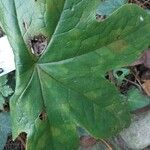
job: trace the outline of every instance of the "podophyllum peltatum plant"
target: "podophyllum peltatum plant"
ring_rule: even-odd
[[[140,55],[141,51],[149,45],[150,33],[150,16],[143,10],[137,6],[132,4],[127,4],[123,6],[106,19],[102,21],[97,21],[95,15],[97,6],[101,3],[100,0],[0,0],[0,15],[1,23],[7,35],[15,55],[16,69],[16,88],[15,93],[10,102],[13,132],[14,139],[22,132],[27,132],[27,150],[77,150],[79,146],[79,139],[77,131],[77,127],[82,127],[93,136],[97,138],[106,138],[116,134],[124,128],[128,126],[130,122],[130,117],[128,109],[119,92],[114,85],[105,79],[106,72],[112,69],[127,65],[131,63]],[[32,53],[30,41],[35,37],[40,37],[41,35],[47,39],[48,43],[43,53],[38,56]]]

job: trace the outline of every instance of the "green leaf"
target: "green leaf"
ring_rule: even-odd
[[[132,62],[140,55],[141,51],[149,46],[150,32],[150,16],[143,10],[137,6],[128,4],[123,6],[112,14],[109,18],[102,22],[98,22],[95,17],[95,13],[100,1],[98,0],[37,0],[33,1],[11,0],[0,0],[0,17],[4,29],[14,50],[16,65],[16,88],[15,93],[10,103],[14,138],[21,132],[25,132],[28,134],[27,145],[27,150],[61,150],[77,150],[79,141],[76,129],[79,125],[97,138],[105,138],[116,134],[129,125],[130,121],[130,115],[127,106],[121,99],[121,97],[115,86],[105,79],[105,73],[110,70],[124,66]],[[39,58],[33,55],[29,46],[29,41],[32,37],[43,34],[50,41],[43,54]],[[41,121],[40,117],[43,113],[45,117]]]
[[[11,95],[12,93],[13,95],[13,91],[12,88],[8,85],[4,85],[6,86],[0,87],[0,91],[4,97],[7,97]]]
[[[5,98],[13,94],[14,92],[10,86],[8,84],[7,86],[8,81],[7,77],[8,79],[7,75],[3,75],[5,76],[1,76],[0,79],[0,110],[3,110],[3,105],[5,102]]]
[[[5,86],[8,80],[7,79],[7,75],[3,75],[5,76],[1,76],[0,79],[0,87]]]
[[[122,68],[118,69],[114,69],[113,71],[113,75],[116,79],[119,85],[120,84],[125,80],[123,79],[127,78],[125,77],[130,74],[130,70],[126,68]]]
[[[4,97],[0,94],[0,110],[3,110],[3,105],[5,102],[5,101]]]
[[[109,16],[111,14],[120,7],[127,3],[127,0],[104,0],[100,6],[98,8],[97,13],[100,15],[105,16],[103,15]]]
[[[2,97],[7,97],[11,95],[11,93],[12,95],[14,91],[12,89],[8,84],[7,86],[8,78],[7,80],[7,75],[0,77],[0,95],[4,96]]]
[[[133,111],[141,108],[146,106],[150,104],[150,98],[142,94],[138,89],[134,88],[133,88],[129,90],[127,95],[128,99],[129,106],[131,111]]]
[[[11,133],[11,122],[9,113],[0,113],[0,150],[4,150],[3,149],[6,143],[7,139],[9,133]]]
[[[3,97],[2,91],[3,85],[4,87],[7,82],[7,77],[6,76],[2,76],[1,78],[0,76],[0,110],[3,110],[3,105],[5,102],[4,95]]]

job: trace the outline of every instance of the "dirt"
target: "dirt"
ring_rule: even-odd
[[[46,120],[46,116],[47,118],[46,113],[45,111],[42,111],[39,116],[39,119],[43,121],[44,120]]]
[[[3,150],[25,150],[26,136],[26,134],[25,133],[21,133],[17,139],[13,141],[12,138],[11,134],[9,137],[8,135],[8,138],[7,142]]]
[[[37,56],[41,55],[46,47],[47,45],[47,38],[43,35],[39,35],[37,36],[33,36],[35,37],[31,38],[29,44],[31,48],[33,54],[35,54]]]
[[[1,26],[0,28],[0,38],[4,36],[4,31],[3,33]]]
[[[134,3],[145,9],[150,9],[150,0],[128,0],[129,3]]]
[[[107,17],[106,15],[102,15],[104,16],[97,14],[96,13],[96,18],[98,22],[104,21]]]

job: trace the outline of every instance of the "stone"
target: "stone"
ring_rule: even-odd
[[[130,149],[137,150],[141,150],[149,146],[150,144],[150,111],[143,113],[139,115],[135,115],[133,116],[133,120],[129,128],[125,129],[120,133],[122,134],[120,134],[122,138]]]

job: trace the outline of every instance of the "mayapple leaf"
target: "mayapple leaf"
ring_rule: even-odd
[[[139,109],[148,105],[150,105],[150,98],[145,95],[143,95],[143,93],[138,90],[139,89],[133,88],[129,90],[127,94],[128,102],[129,106],[131,111],[135,111],[135,110]]]
[[[104,0],[102,4],[98,7],[97,12],[99,15],[106,16],[104,15],[109,16],[111,14],[120,7],[127,3],[128,0]]]
[[[124,66],[133,62],[149,44],[150,34],[150,16],[144,10],[133,4],[127,4],[116,10],[111,16],[100,22],[96,20],[95,14],[100,1],[96,0],[37,0],[33,1],[11,0],[0,0],[0,15],[2,26],[6,33],[15,54],[16,68],[16,84],[15,93],[11,100],[10,104],[12,121],[13,137],[17,137],[22,132],[27,132],[27,150],[76,150],[79,146],[79,138],[76,130],[78,126],[83,128],[94,137],[99,138],[105,138],[115,135],[130,124],[130,115],[128,109],[119,92],[114,85],[105,79],[105,74],[110,70]],[[32,54],[29,42],[33,37],[37,37],[42,35],[47,38],[49,42],[42,54],[38,57]]]

